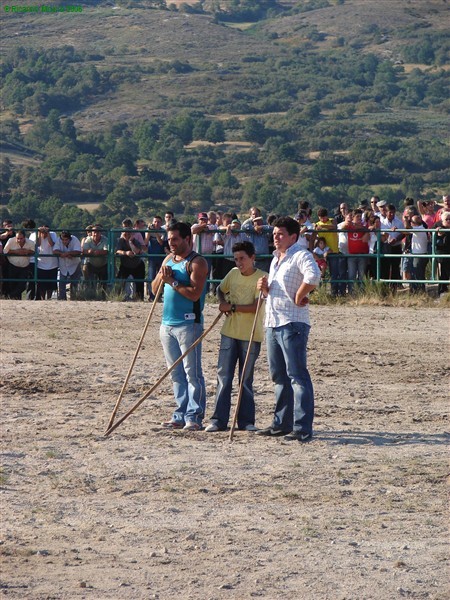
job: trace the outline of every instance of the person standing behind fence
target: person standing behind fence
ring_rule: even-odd
[[[264,277],[258,280],[257,287],[267,299],[265,322],[266,331],[267,353],[271,378],[275,385],[275,407],[272,425],[255,433],[266,436],[276,436],[285,435],[284,440],[305,442],[311,439],[314,414],[314,391],[307,365],[307,344],[310,327],[307,295],[320,283],[320,271],[311,253],[301,248],[298,243],[299,225],[295,220],[289,217],[282,217],[274,222],[274,234],[275,252],[270,268],[269,278]]]
[[[368,260],[368,256],[352,256],[358,254],[369,254],[369,245],[370,233],[367,228],[362,225],[362,209],[355,209],[352,213],[352,222],[348,227],[348,252],[350,256],[348,256],[348,280],[349,278],[348,289],[349,293],[352,293],[356,279],[360,288],[362,287],[363,281],[366,271]]]
[[[326,244],[329,248],[327,259],[331,281],[331,295],[335,296],[339,295],[340,286],[339,285],[339,261],[337,228],[335,222],[329,219],[327,209],[323,208],[320,208],[317,213],[320,220],[315,224],[315,228],[318,235],[325,238]]]
[[[221,331],[221,339],[218,362],[216,401],[210,425],[205,428],[207,432],[223,431],[227,428],[231,404],[231,394],[236,364],[239,363],[239,383],[243,388],[237,423],[239,430],[256,431],[255,422],[255,407],[253,391],[254,366],[260,352],[261,343],[263,339],[263,310],[259,311],[251,350],[248,356],[245,374],[242,373],[247,354],[259,295],[256,285],[259,279],[268,275],[263,271],[255,268],[255,249],[250,241],[235,244],[232,248],[236,265],[226,276],[218,286],[219,310],[227,316]]]
[[[70,282],[70,297],[72,301],[75,297],[76,290],[81,277],[81,245],[79,239],[68,231],[62,231],[53,249],[53,253],[59,258],[59,281],[58,300],[66,301],[67,297],[66,285]]]
[[[389,256],[381,258],[381,279],[387,279],[400,280],[400,268],[402,249],[402,241],[404,234],[396,229],[403,229],[403,223],[396,215],[396,207],[392,204],[387,204],[383,201],[377,204],[381,210],[380,223],[381,221],[381,229],[386,233],[383,235],[382,254],[393,254],[399,256]],[[391,283],[390,286],[394,292],[397,288],[399,283]]]
[[[450,211],[445,211],[441,213],[441,220],[435,223],[436,232],[435,237],[435,251],[437,255],[445,254],[450,255]],[[450,278],[450,257],[438,257],[439,273],[439,280],[440,282],[438,288],[438,294],[444,294],[448,292],[448,281]]]
[[[38,228],[36,243],[37,253],[37,277],[36,300],[52,299],[53,292],[57,290],[58,258],[53,255],[53,249],[57,241],[57,236],[55,232],[49,230],[49,225],[43,225]]]
[[[160,283],[164,283],[163,315],[160,330],[160,337],[168,368],[172,365],[203,333],[203,310],[206,292],[206,281],[208,273],[208,266],[206,260],[192,249],[192,235],[190,226],[186,223],[178,222],[167,228],[170,254],[166,257],[160,270],[152,284],[152,290],[155,295]],[[182,362],[171,372],[176,408],[170,421],[161,423],[163,427],[169,429],[184,429],[188,431],[195,431],[201,429],[206,406],[206,391],[201,362],[201,342],[185,356]]]
[[[100,282],[104,295],[106,291],[108,276],[108,240],[102,233],[102,228],[98,225],[92,226],[91,236],[86,237],[82,246],[82,252],[85,257],[85,279],[92,284],[96,280]]]
[[[422,217],[419,215],[414,215],[411,219],[411,252],[413,259],[413,279],[420,280],[425,280],[426,267],[428,263],[428,258],[426,255],[428,251],[429,235],[424,227]],[[412,285],[410,289],[411,292],[425,291],[425,283],[418,283]]]
[[[27,280],[29,276],[29,271],[30,257],[35,253],[35,243],[27,238],[24,230],[19,230],[14,238],[9,238],[5,245],[3,252],[8,258],[9,263],[8,276],[16,281],[10,281],[5,295],[12,299],[21,299],[22,294],[26,288]]]
[[[267,272],[270,264],[270,259],[261,255],[269,255],[269,237],[272,232],[272,227],[268,225],[264,224],[263,217],[261,216],[256,216],[251,221],[247,220],[246,224],[242,224],[242,230],[247,234],[255,249],[256,257],[256,267]]]
[[[145,238],[145,243],[147,246],[147,251],[149,255],[153,255],[148,257],[148,274],[147,278],[148,282],[148,291],[149,299],[153,300],[155,297],[151,290],[151,284],[160,268],[162,264],[165,254],[165,234],[161,231],[163,222],[162,217],[157,214],[147,226],[150,231],[147,232]]]
[[[144,247],[140,243],[134,236],[133,231],[127,230],[123,232],[118,240],[116,254],[119,256],[120,264],[116,279],[123,280],[122,288],[125,288],[125,281],[131,276],[134,281],[137,299],[144,301],[144,295],[145,264],[139,255],[144,251]]]

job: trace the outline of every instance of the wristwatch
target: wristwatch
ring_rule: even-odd
[[[176,280],[174,280],[171,284],[172,288],[175,289],[179,286],[179,282]]]

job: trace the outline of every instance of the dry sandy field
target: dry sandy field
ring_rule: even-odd
[[[108,438],[104,433],[151,305],[130,303],[2,301],[1,307],[2,465],[0,491],[2,521],[0,591],[7,599],[116,599],[243,600],[254,598],[297,600],[448,599],[448,533],[446,491],[448,472],[448,310],[432,308],[313,306],[308,360],[316,392],[315,437],[309,445],[264,438],[248,432],[237,432],[231,444],[227,433],[162,431],[160,421],[170,418],[174,406],[169,378]],[[166,370],[158,335],[161,308],[157,305],[119,413],[120,417]],[[274,395],[263,348],[256,373],[257,426],[269,425]],[[213,413],[219,324],[204,340],[203,355],[208,395],[207,418]],[[205,326],[213,322],[218,308],[206,305]]]

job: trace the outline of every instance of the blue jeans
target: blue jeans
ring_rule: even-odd
[[[353,290],[354,283],[358,280],[359,287],[363,286],[362,285],[366,270],[367,264],[367,257],[361,256],[348,256],[348,280],[354,280],[348,283],[348,289],[351,294]]]
[[[331,293],[333,297],[339,295],[340,289],[340,285],[339,281],[340,277],[339,265],[340,259],[339,254],[335,253],[328,253],[327,258],[327,262],[330,274],[330,279],[332,280],[331,287]]]
[[[339,281],[340,281],[339,285],[338,292],[340,296],[345,296],[347,289],[347,284],[346,280],[348,279],[348,265],[347,256],[339,255],[338,263],[339,275]]]
[[[221,430],[225,430],[228,424],[230,411],[232,386],[236,364],[239,363],[239,384],[242,379],[242,371],[248,348],[249,342],[221,335],[221,341],[218,360],[218,375],[215,407],[211,422],[217,425]],[[246,425],[255,424],[255,409],[253,389],[254,366],[260,352],[261,342],[253,342],[246,367],[243,382],[243,388],[240,406],[237,419],[238,429],[244,429]]]
[[[66,274],[65,275],[60,271],[59,281],[58,298],[60,300],[66,300],[67,298],[66,287],[69,282],[70,284],[70,289],[71,299],[73,300],[75,295],[78,284],[81,279],[82,273],[81,268],[81,264],[79,264],[76,270],[72,275]]]
[[[195,422],[201,426],[206,406],[206,392],[201,363],[201,343],[195,347],[171,373],[174,394],[177,408],[173,414],[172,420],[181,424],[191,421]],[[202,335],[203,325],[194,323],[189,325],[173,326],[160,325],[160,337],[168,368]]]
[[[312,435],[312,427],[314,415],[314,392],[310,376],[307,367],[307,344],[310,326],[301,322],[295,322],[274,328],[267,328],[266,333],[267,351],[270,374],[275,386],[275,407],[272,428],[288,432],[293,431]]]

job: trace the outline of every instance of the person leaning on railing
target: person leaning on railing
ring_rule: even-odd
[[[102,228],[96,224],[92,229],[91,235],[84,239],[82,245],[82,252],[85,257],[85,269],[84,271],[86,280],[92,283],[96,280],[100,281],[103,292],[106,292],[106,288],[108,277],[108,241],[106,237],[102,235]]]
[[[450,254],[450,211],[445,211],[441,213],[441,220],[435,223],[436,232],[435,237],[435,250],[436,254]],[[450,257],[443,257],[438,258],[439,272],[439,278],[440,282],[438,288],[438,294],[448,293],[448,283],[444,283],[450,279]]]
[[[7,293],[8,297],[14,299],[21,299],[22,294],[25,290],[29,274],[29,269],[30,257],[35,253],[35,243],[27,238],[24,230],[18,230],[14,238],[9,238],[4,248],[4,254],[8,256],[9,269],[8,270],[8,277],[15,280],[9,282]]]

